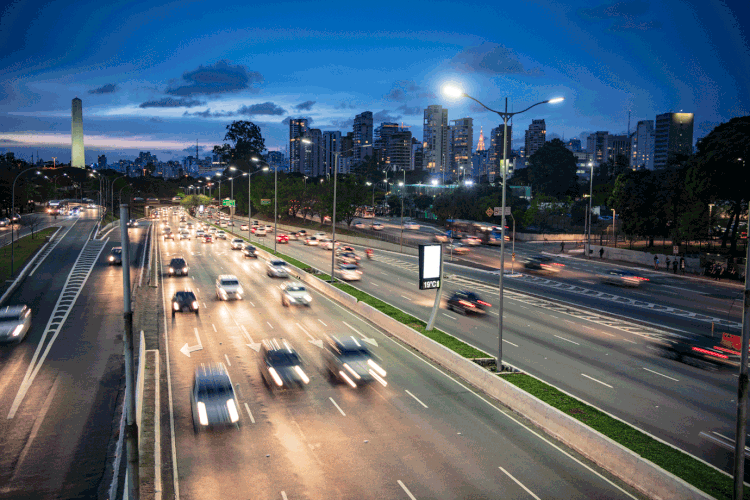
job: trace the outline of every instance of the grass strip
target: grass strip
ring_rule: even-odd
[[[504,379],[519,388],[592,428],[630,450],[706,493],[720,500],[731,500],[733,496],[733,480],[725,475],[684,452],[667,445],[596,409],[527,374],[515,373],[511,374],[500,374]],[[743,498],[750,499],[750,492],[746,487]]]
[[[13,249],[14,254],[12,260],[11,255],[11,249],[10,245],[4,246],[0,255],[0,283],[11,278],[11,276],[23,266],[28,258],[32,256],[46,241],[46,237],[51,235],[58,229],[55,227],[50,227],[34,233],[33,237],[29,235],[16,240]],[[15,263],[11,272],[11,260]]]

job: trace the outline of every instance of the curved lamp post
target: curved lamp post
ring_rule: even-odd
[[[256,174],[260,172],[268,171],[270,169],[266,163],[266,166],[254,172],[248,172],[248,240],[250,240],[252,234],[251,227],[252,229],[251,218],[251,177]],[[253,161],[257,162],[261,160],[256,158],[253,158]]]
[[[15,184],[19,177],[25,173],[33,170],[37,170],[37,176],[40,173],[37,167],[31,167],[20,172],[16,177],[13,182],[12,189],[12,203],[11,218],[11,254],[12,258],[11,265],[11,276],[13,275],[14,269],[14,223],[13,219],[15,216]],[[21,222],[19,214],[19,223]]]
[[[502,118],[504,127],[503,140],[503,162],[501,216],[501,243],[500,262],[499,285],[499,335],[498,346],[497,371],[502,371],[503,298],[504,255],[505,251],[505,218],[506,196],[507,164],[507,146],[508,142],[507,137],[507,124],[509,119],[530,109],[541,104],[562,102],[565,99],[561,97],[547,100],[536,103],[518,112],[508,112],[507,107],[507,96],[505,99],[505,111],[498,111],[490,108],[481,102],[465,93],[460,88],[453,86],[444,86],[443,93],[449,97],[455,98],[464,97],[471,99],[489,111],[494,112]]]

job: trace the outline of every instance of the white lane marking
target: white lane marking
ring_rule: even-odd
[[[282,500],[288,500],[287,496],[285,492],[286,491],[281,491]]]
[[[375,286],[378,287],[380,286],[373,282],[369,284],[373,285],[371,286]]]
[[[725,309],[721,309],[709,307],[706,308],[713,311],[716,311],[722,313],[727,313],[727,310]]]
[[[200,289],[198,288],[195,289],[197,290],[195,291],[200,292]]]
[[[215,332],[218,332],[216,328],[215,324],[212,324],[212,326]]]
[[[516,347],[520,347],[519,346],[511,342],[504,339],[503,338],[503,342],[505,342]]]
[[[205,308],[207,308],[207,306],[205,302],[203,302],[204,309]]]
[[[329,399],[343,416],[347,416],[346,415],[344,412],[339,406],[333,399],[332,397],[329,397]]]
[[[610,388],[612,388],[614,387],[610,385],[600,381],[594,378],[582,373],[581,375],[585,377],[602,385],[606,386]]]
[[[255,424],[255,420],[251,412],[247,403],[244,403],[244,405],[251,421],[251,423]]]
[[[523,489],[536,500],[542,500],[518,480],[502,467],[498,468],[504,473]]]
[[[698,290],[684,288],[671,285],[662,284],[661,286],[691,292],[703,295],[708,295],[708,293],[704,292],[696,291]]]
[[[676,382],[679,382],[679,380],[663,374],[647,368],[643,367],[643,369],[650,372],[661,376],[667,378]]]
[[[40,411],[36,418],[30,434],[24,447],[17,461],[15,468],[14,479],[20,468],[20,467],[29,451],[32,443],[36,437],[48,410],[51,404],[59,383],[60,375],[58,374],[49,393],[46,398]]]
[[[416,500],[416,498],[409,490],[401,480],[398,480],[397,482],[408,496],[410,500]]]
[[[637,342],[631,340],[625,339],[624,338],[622,339],[621,340],[631,343],[637,344]]]
[[[228,365],[229,366],[231,367],[231,363],[227,355],[226,354],[224,355]]]
[[[325,323],[320,319],[318,317],[318,321],[322,324],[327,327],[329,325],[325,325],[327,324]]]
[[[447,317],[453,320],[457,320],[458,318],[451,316],[445,313],[442,313],[442,315]]]
[[[355,328],[346,322],[342,320],[343,324],[344,324],[359,335],[364,339],[365,338],[366,338],[364,334],[363,334]]]
[[[195,280],[195,277],[191,275],[191,279]]]
[[[572,343],[576,345],[580,345],[580,344],[566,338],[556,335],[554,335],[555,337],[568,342]]]
[[[406,390],[404,391],[408,394],[418,402],[425,408],[428,408],[428,406],[421,401],[413,394],[408,390]]]
[[[404,298],[407,300],[411,301],[412,299],[403,295],[400,296]]]
[[[256,307],[255,305],[252,301],[248,301],[252,307]]]
[[[273,325],[269,322],[267,320],[267,323],[271,329],[274,329]]]
[[[588,280],[580,280],[581,282],[589,284],[598,284],[594,281]]]

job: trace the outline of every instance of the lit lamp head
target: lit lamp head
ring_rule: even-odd
[[[465,96],[465,93],[458,87],[454,85],[444,85],[442,89],[443,94],[447,97],[455,99]]]
[[[564,101],[564,97],[556,97],[558,98],[554,98],[547,101],[547,103],[552,103],[550,104],[558,103]]]

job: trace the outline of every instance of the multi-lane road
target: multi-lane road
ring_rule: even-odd
[[[169,310],[169,300],[175,291],[191,288],[198,295],[201,315],[182,313],[166,318],[166,343],[173,405],[175,473],[165,470],[164,495],[190,499],[211,498],[347,499],[352,498],[632,498],[632,494],[519,420],[348,311],[315,292],[310,309],[283,308],[278,280],[267,276],[263,260],[245,259],[224,240],[206,244],[193,239],[185,241],[160,240],[165,310]],[[196,367],[223,362],[232,378],[242,412],[238,428],[194,434],[189,393]],[[361,342],[369,340],[387,372],[387,386],[376,384],[355,390],[329,381],[324,371],[319,340],[327,334],[353,336]],[[311,380],[304,390],[271,392],[264,386],[257,367],[258,353],[247,345],[271,338],[285,338],[299,351]],[[236,274],[246,292],[245,300],[228,302],[217,300],[214,283],[219,274]],[[188,277],[165,277],[163,268],[174,255],[186,258],[191,270]],[[189,356],[182,352],[185,345],[193,349]]]

